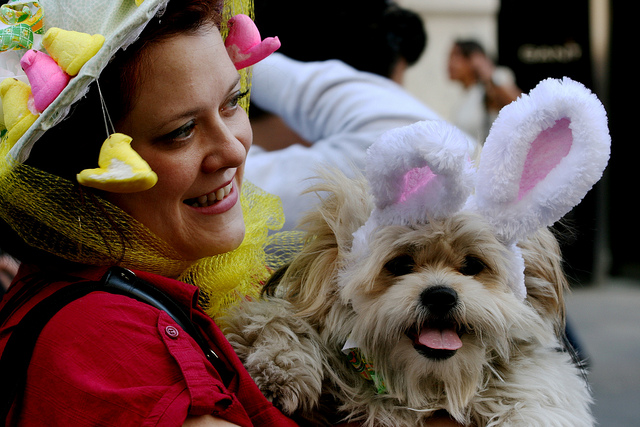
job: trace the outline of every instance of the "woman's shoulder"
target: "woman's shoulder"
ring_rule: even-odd
[[[58,311],[49,321],[40,334],[29,366],[27,384],[23,401],[23,410],[38,415],[46,408],[46,412],[62,420],[78,417],[96,420],[117,419],[140,424],[156,417],[185,417],[192,403],[191,366],[199,364],[198,376],[212,388],[218,381],[204,366],[203,357],[194,347],[187,336],[165,312],[126,296],[100,291],[95,291],[70,302]],[[81,408],[91,408],[87,413]],[[213,408],[216,403],[208,403]]]
[[[99,291],[95,291],[70,302],[60,309],[49,321],[43,329],[39,337],[33,355],[32,363],[42,363],[56,368],[55,372],[65,372],[65,375],[72,375],[76,372],[91,372],[98,377],[106,377],[118,371],[122,374],[141,376],[152,375],[151,371],[145,372],[147,365],[154,365],[158,371],[162,369],[162,360],[171,355],[161,337],[161,323],[163,318],[167,324],[170,319],[166,314],[155,308],[126,296]]]

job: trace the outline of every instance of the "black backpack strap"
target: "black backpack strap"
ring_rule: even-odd
[[[210,347],[186,311],[170,297],[151,284],[138,278],[133,272],[120,267],[111,267],[100,282],[82,281],[66,286],[38,303],[25,315],[11,333],[0,359],[0,369],[3,379],[0,389],[0,425],[5,425],[9,411],[18,393],[25,388],[27,372],[35,345],[42,329],[57,312],[69,303],[94,291],[101,291],[128,296],[164,311],[186,332],[192,336],[222,378],[224,384],[228,385],[234,375]]]
[[[41,331],[53,315],[70,302],[96,290],[102,285],[97,282],[78,282],[59,290],[44,300],[40,302],[29,311],[11,333],[0,359],[0,371],[3,377],[3,385],[0,389],[0,424],[5,425],[7,417],[13,402],[18,393],[24,389],[26,382],[27,371],[36,342]]]
[[[36,295],[48,282],[48,281],[44,279],[42,273],[33,273],[21,278],[21,281],[25,283],[25,285],[7,301],[0,311],[0,326],[2,326],[13,313],[27,301]],[[57,275],[55,279],[65,280],[71,283],[77,282],[80,278],[64,275]]]

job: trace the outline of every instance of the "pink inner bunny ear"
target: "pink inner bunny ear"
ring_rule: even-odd
[[[519,188],[518,200],[520,200],[552,171],[569,152],[573,143],[573,137],[571,129],[569,128],[571,121],[567,118],[563,118],[556,121],[553,126],[541,132],[533,142],[526,158]]]
[[[377,208],[372,214],[377,224],[409,224],[422,223],[435,218],[444,218],[459,210],[464,204],[472,191],[473,181],[473,169],[467,160],[470,146],[467,137],[461,131],[444,121],[426,120],[388,131],[370,146],[367,152],[366,176]]]
[[[404,175],[403,182],[403,190],[400,196],[399,200],[400,204],[404,202],[419,190],[427,185],[430,181],[436,177],[436,176],[428,166],[412,169]]]

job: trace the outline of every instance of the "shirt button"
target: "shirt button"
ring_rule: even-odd
[[[173,326],[168,326],[165,328],[165,332],[167,336],[174,339],[178,337],[179,336],[179,332],[177,328]]]

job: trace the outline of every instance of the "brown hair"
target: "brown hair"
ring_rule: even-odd
[[[468,59],[475,53],[479,53],[483,55],[487,55],[484,49],[480,43],[474,40],[456,40],[454,45],[458,47],[463,57]]]

